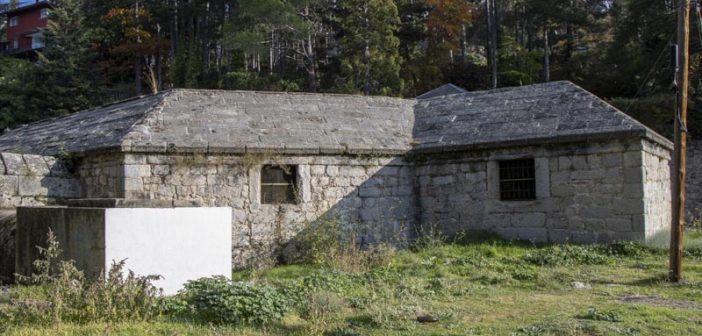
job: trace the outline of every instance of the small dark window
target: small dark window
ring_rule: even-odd
[[[532,159],[524,159],[504,161],[499,161],[500,199],[504,201],[515,201],[532,200],[536,199],[535,166],[533,157]]]
[[[297,203],[296,191],[297,189],[296,166],[288,165],[283,166],[279,165],[265,165],[261,171],[261,204],[292,204]]]

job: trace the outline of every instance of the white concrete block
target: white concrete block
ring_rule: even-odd
[[[156,282],[156,286],[162,288],[167,295],[174,294],[189,280],[218,275],[230,277],[232,268],[231,262],[232,230],[231,222],[232,212],[231,208],[161,208],[147,209],[116,208],[105,210],[105,269],[109,269],[113,261],[126,260],[126,268],[140,275],[157,274],[164,278]]]

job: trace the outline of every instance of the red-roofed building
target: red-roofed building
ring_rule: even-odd
[[[6,19],[6,36],[0,48],[2,52],[15,55],[19,57],[31,55],[33,51],[40,49],[44,47],[43,32],[47,26],[49,13],[52,7],[51,1],[35,0],[34,1],[22,2],[17,6],[13,8],[11,7],[1,13]]]

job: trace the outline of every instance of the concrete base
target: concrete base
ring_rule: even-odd
[[[158,274],[164,278],[154,283],[168,295],[176,293],[186,281],[216,275],[230,277],[232,268],[231,242],[231,208],[82,208],[48,207],[29,208],[20,207],[17,213],[17,228],[16,269],[19,274],[31,274],[33,261],[38,257],[36,246],[44,246],[48,229],[52,229],[56,234],[66,259],[75,260],[77,266],[89,276],[97,276],[111,267],[112,263],[126,259],[126,268],[139,275]]]

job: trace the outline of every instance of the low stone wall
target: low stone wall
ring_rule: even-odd
[[[13,280],[15,261],[15,254],[14,249],[15,233],[14,212],[16,207],[23,206],[40,206],[60,203],[67,199],[81,197],[81,189],[78,179],[72,174],[64,163],[53,157],[23,154],[7,153],[0,153],[0,209],[2,213],[0,227],[0,278]]]
[[[34,206],[58,203],[62,200],[81,196],[80,184],[77,179],[67,168],[65,164],[53,157],[33,155],[8,153],[0,153],[2,164],[0,170],[0,208],[12,209],[18,206]]]
[[[421,209],[421,224],[434,225],[447,232],[462,230],[490,230],[510,239],[561,242],[567,241],[584,242],[602,242],[616,240],[644,240],[662,230],[661,224],[669,219],[670,211],[658,204],[669,201],[670,186],[665,179],[668,159],[665,150],[651,148],[649,152],[644,151],[645,144],[640,140],[545,146],[477,152],[433,158],[417,168]],[[536,200],[504,202],[499,199],[498,161],[529,157],[535,159]]]

